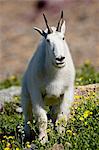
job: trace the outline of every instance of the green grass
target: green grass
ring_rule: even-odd
[[[53,124],[52,124],[49,119],[48,125],[47,134],[48,132],[49,142],[42,146],[38,140],[37,127],[34,119],[31,127],[33,130],[35,134],[36,139],[32,141],[32,146],[35,146],[35,149],[42,150],[47,150],[52,147],[55,143],[59,144],[61,143],[64,147],[65,150],[98,150],[99,146],[99,126],[98,128],[99,120],[99,95],[93,91],[90,91],[86,97],[82,96],[81,101],[76,101],[74,105],[71,109],[71,116],[68,122],[66,127],[66,131],[64,135],[60,135],[59,133],[54,130]],[[27,142],[24,146],[24,140],[23,122],[23,115],[16,112],[16,108],[20,105],[20,99],[15,102],[5,103],[4,110],[4,111],[0,113],[0,133],[1,139],[0,150],[22,150],[23,148],[24,147],[29,148],[31,144]],[[92,65],[90,65],[87,61],[77,72],[75,84],[78,85],[84,85],[94,83],[99,83],[99,72],[96,72]],[[15,77],[13,75],[13,78],[10,78],[0,84],[0,89],[5,88],[7,88],[13,85],[20,85],[20,81]],[[16,126],[17,127],[18,125],[19,129],[17,130]]]
[[[21,78],[16,77],[18,76],[13,75],[9,77],[5,80],[0,83],[0,90],[6,88],[8,88],[12,86],[19,86],[21,83]]]
[[[82,67],[78,69],[76,73],[76,79],[75,84],[78,85],[85,85],[90,84],[99,83],[99,71],[96,71],[94,67],[92,66],[94,65],[90,65],[92,64],[88,61],[87,60],[83,66],[80,66]]]

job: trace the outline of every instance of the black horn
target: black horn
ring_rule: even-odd
[[[56,31],[60,31],[59,32],[61,31],[61,27],[63,22],[63,11],[61,11],[61,17],[60,18],[57,26]]]
[[[52,33],[52,29],[48,26],[48,23],[46,18],[44,14],[43,15],[44,19],[48,30],[48,34]]]

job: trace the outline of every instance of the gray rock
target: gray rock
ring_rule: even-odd
[[[12,101],[14,96],[19,96],[21,92],[21,87],[13,86],[7,89],[0,90],[0,106],[4,105],[4,102],[8,102]]]

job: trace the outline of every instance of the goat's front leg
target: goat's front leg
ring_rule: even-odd
[[[35,116],[37,120],[37,124],[39,128],[39,139],[43,145],[45,142],[47,142],[48,138],[47,137],[47,130],[46,132],[47,126],[47,117],[45,109],[44,111],[43,101],[42,97],[39,91],[37,89],[34,94],[33,96],[32,94],[33,102],[33,109]]]
[[[37,105],[36,108],[36,115],[38,123],[39,131],[39,140],[40,140],[42,144],[46,143],[48,139],[47,136],[47,130],[46,132],[47,126],[47,117],[46,112],[41,106]]]
[[[58,114],[56,122],[57,129],[60,133],[64,132],[63,133],[65,132],[65,128],[67,123],[67,119],[69,118],[70,112],[70,108],[72,105],[74,98],[73,100],[74,92],[74,87],[72,86],[70,87],[68,87],[68,88],[65,92],[64,96],[62,100],[62,102],[59,109],[60,109],[59,114]]]

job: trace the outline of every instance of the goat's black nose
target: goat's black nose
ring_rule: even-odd
[[[62,56],[60,57],[56,57],[56,60],[58,61],[62,61],[66,58]]]

